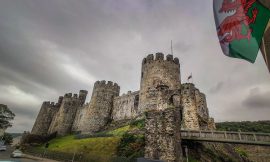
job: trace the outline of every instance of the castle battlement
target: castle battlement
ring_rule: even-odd
[[[144,57],[142,64],[144,64],[142,65],[147,64],[157,61],[161,62],[162,61],[172,62],[173,63],[179,65],[179,60],[176,56],[174,59],[173,55],[170,54],[166,55],[166,59],[164,59],[164,54],[159,52],[160,53],[156,53],[155,56],[153,54],[149,54],[145,59]]]
[[[101,81],[96,81],[94,84],[94,89],[98,89],[103,88],[109,89],[117,91],[120,91],[120,87],[117,83],[113,83],[112,81],[105,82],[107,81],[103,80]]]
[[[181,89],[183,90],[184,89],[188,89],[193,88],[195,91],[195,85],[192,83],[185,83],[181,84]]]
[[[48,101],[44,101],[42,105],[44,107],[49,108],[58,107],[61,105],[58,103]]]
[[[129,96],[139,94],[139,91],[135,91],[131,92],[133,91],[129,91],[126,93],[124,93],[120,96],[115,97],[115,99],[116,99]]]
[[[84,90],[80,90],[79,95],[77,93],[71,94],[73,93],[67,93],[63,96],[65,97],[61,96],[59,98],[58,103],[60,103],[60,105],[63,101],[64,99],[64,102],[71,101],[76,100],[74,101],[78,100],[82,100],[82,102],[84,102],[88,93],[88,91]]]
[[[72,98],[72,93],[66,93],[64,96],[64,98]]]

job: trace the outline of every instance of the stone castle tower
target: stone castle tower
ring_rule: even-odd
[[[99,81],[95,82],[91,98],[90,104],[88,106],[87,104],[85,115],[83,119],[81,119],[81,123],[79,127],[80,130],[84,130],[86,132],[96,132],[100,130],[110,121],[112,112],[114,98],[118,96],[120,92],[120,88],[117,84],[110,81],[107,82],[103,80],[104,81]]]
[[[140,93],[140,102],[139,106],[141,111],[143,112],[155,108],[156,103],[155,102],[156,96],[151,92],[156,89],[157,86],[162,85],[167,85],[170,90],[175,89],[180,89],[181,84],[180,77],[180,66],[178,58],[173,58],[173,55],[167,55],[165,60],[163,53],[156,53],[155,58],[153,54],[148,55],[147,57],[143,59],[142,64],[141,76]]]
[[[113,121],[130,120],[134,119],[143,115],[145,111],[158,110],[163,110],[172,106],[176,107],[181,113],[179,116],[182,120],[182,129],[214,129],[214,120],[210,118],[206,102],[205,95],[198,90],[193,83],[187,83],[181,84],[179,59],[175,58],[171,55],[164,56],[162,53],[156,53],[154,57],[152,53],[142,60],[140,91],[130,91],[126,94],[119,96],[120,88],[117,84],[110,81],[97,81],[94,86],[90,102],[84,105],[87,94],[87,91],[83,90],[80,91],[79,95],[69,93],[60,98],[57,104],[46,102],[42,105],[31,133],[41,135],[47,135],[55,132],[59,135],[65,135],[73,132],[92,133],[102,130],[106,125]]]

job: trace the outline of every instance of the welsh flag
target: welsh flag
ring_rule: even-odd
[[[270,17],[270,11],[259,2],[255,0],[214,0],[213,6],[217,32],[221,47],[224,54],[230,57],[239,58],[244,59],[250,62],[254,63],[256,59],[262,40],[265,29]]]

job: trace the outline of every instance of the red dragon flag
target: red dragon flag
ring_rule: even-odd
[[[214,13],[218,36],[223,53],[228,56],[231,57],[244,59],[252,63],[254,63],[256,59],[262,40],[265,29],[270,17],[270,11],[259,2],[255,0],[213,0],[213,5]]]

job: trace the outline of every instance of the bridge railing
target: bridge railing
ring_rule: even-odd
[[[264,142],[270,142],[270,134],[268,133],[263,133],[245,132],[235,132],[221,131],[217,131],[199,130],[181,130],[181,136],[185,138],[189,138],[210,139],[227,140],[234,141],[245,141]]]

